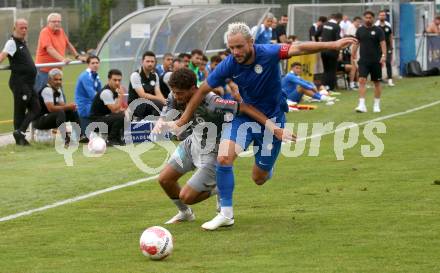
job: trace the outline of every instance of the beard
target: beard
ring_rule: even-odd
[[[243,61],[238,61],[236,57],[235,59],[239,64],[244,64],[250,60],[252,56],[252,52],[250,52],[246,53],[243,57]]]

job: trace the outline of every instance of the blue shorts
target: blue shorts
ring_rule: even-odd
[[[288,94],[287,99],[288,99],[295,102],[299,103],[301,100],[304,94],[300,93],[296,90],[294,90]]]
[[[222,132],[222,139],[234,141],[237,144],[245,151],[253,141],[255,157],[255,164],[261,169],[265,171],[270,171],[273,167],[281,149],[281,141],[275,138],[271,132],[265,130],[265,127],[254,120],[245,115],[235,116],[231,123],[230,123],[225,126]],[[277,117],[272,119],[279,127],[284,128],[285,120],[285,114],[281,113]]]

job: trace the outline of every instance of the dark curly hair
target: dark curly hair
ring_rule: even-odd
[[[171,74],[169,81],[169,86],[172,88],[176,88],[182,90],[187,90],[193,87],[193,86],[197,86],[197,79],[195,73],[191,70],[187,68],[181,68]]]

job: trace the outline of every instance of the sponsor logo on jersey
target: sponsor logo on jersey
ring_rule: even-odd
[[[233,105],[237,104],[237,102],[232,100],[226,100],[221,98],[217,98],[215,101],[216,104],[229,105]]]

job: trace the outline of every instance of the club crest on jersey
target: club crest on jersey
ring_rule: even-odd
[[[385,28],[385,32],[389,32],[389,28]]]
[[[196,117],[196,123],[198,124],[205,123],[205,120],[201,117]]]
[[[371,35],[375,35],[375,31],[371,31]]]
[[[255,73],[260,74],[263,72],[263,68],[260,64],[256,64],[258,65],[255,65],[254,69]]]
[[[153,80],[151,80],[150,83],[151,86],[155,86],[156,82]]]

